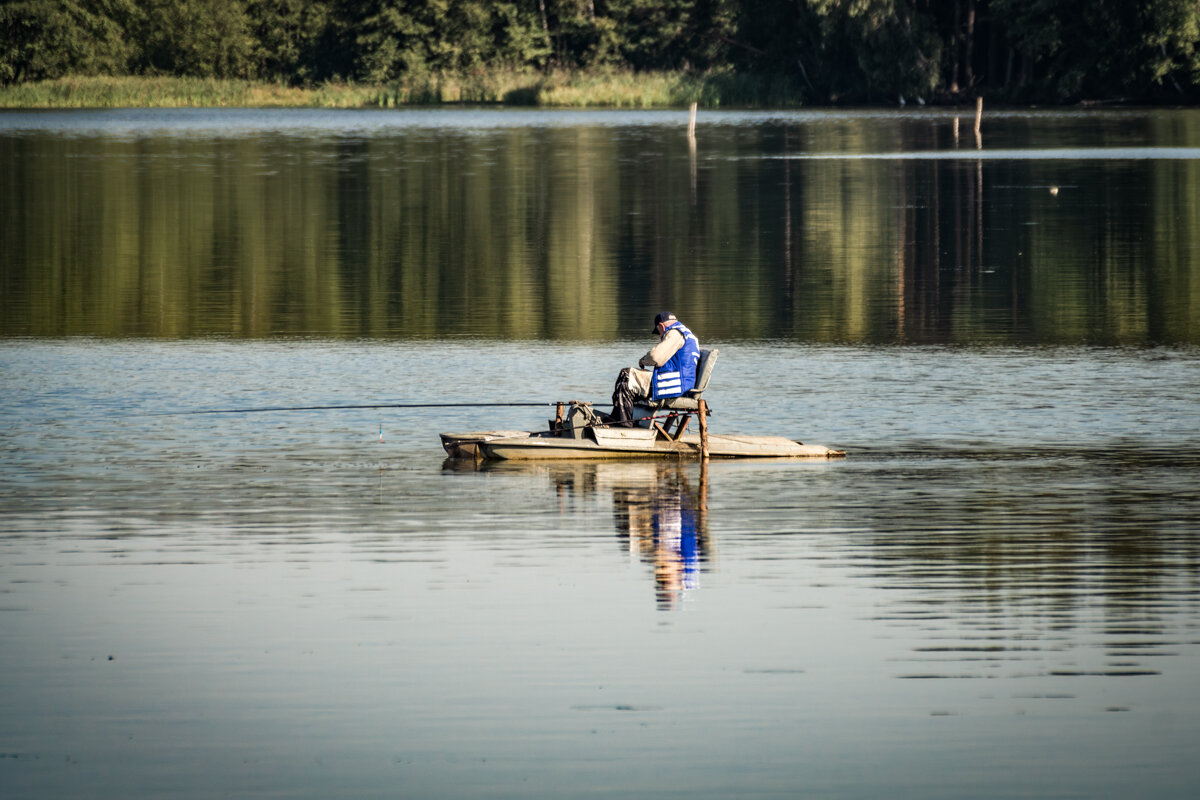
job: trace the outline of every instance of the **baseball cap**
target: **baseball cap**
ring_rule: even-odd
[[[677,320],[675,316],[672,312],[661,312],[656,315],[654,322],[654,330],[656,331],[658,324]]]

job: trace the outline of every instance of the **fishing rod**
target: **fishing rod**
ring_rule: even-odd
[[[391,403],[336,405],[330,405],[258,407],[231,409],[210,409],[155,413],[148,416],[166,416],[249,413],[330,410],[400,409],[431,408],[505,407],[533,407],[556,406],[558,402],[443,402],[439,403]]]

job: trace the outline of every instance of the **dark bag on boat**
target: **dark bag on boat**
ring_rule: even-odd
[[[629,372],[631,368],[624,368],[620,372],[616,381],[612,398],[612,413],[610,419],[613,424],[625,427],[633,427],[633,411],[634,397],[629,388]]]

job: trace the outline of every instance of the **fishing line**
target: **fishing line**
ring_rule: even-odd
[[[402,409],[431,408],[503,407],[537,407],[556,406],[558,402],[452,402],[450,403],[392,403],[337,405],[325,405],[278,407],[261,407],[230,409],[211,409],[153,413],[144,416],[167,416],[275,412],[330,410]]]

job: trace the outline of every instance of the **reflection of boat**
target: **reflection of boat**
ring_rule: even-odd
[[[713,549],[708,530],[707,509],[707,462],[701,461],[698,470],[694,464],[668,461],[555,461],[551,462],[515,461],[478,462],[449,459],[444,466],[448,469],[485,471],[494,474],[527,475],[546,475],[560,496],[590,497],[611,494],[614,523],[618,541],[633,557],[652,568],[656,600],[660,608],[668,609],[677,605],[690,591],[699,587],[701,574],[710,566]]]
[[[658,607],[665,609],[677,605],[688,592],[699,587],[701,572],[710,563],[712,548],[708,530],[706,465],[701,464],[699,485],[694,489],[684,465],[659,462],[654,477],[638,484],[630,481],[613,487],[613,511],[619,538],[626,543],[630,552],[652,567]]]

